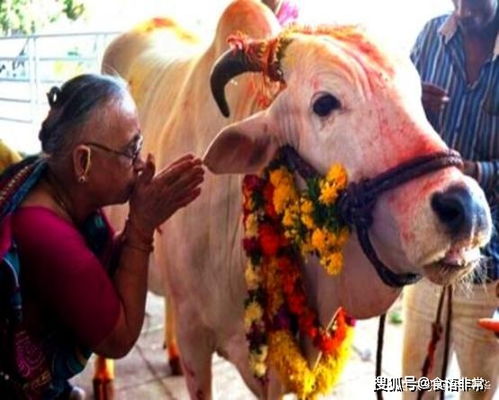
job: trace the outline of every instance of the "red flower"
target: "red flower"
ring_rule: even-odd
[[[277,234],[272,226],[268,224],[262,224],[259,228],[259,235],[260,245],[265,256],[275,256],[279,248],[280,244],[280,236]]]
[[[250,255],[258,251],[259,251],[260,247],[257,239],[255,238],[244,238],[243,241],[243,247],[245,251],[248,255]]]
[[[331,354],[338,346],[337,342],[328,334],[320,334],[316,337],[320,338],[319,345],[319,349],[326,354]]]
[[[293,266],[291,260],[288,258],[290,257],[279,257],[277,260],[278,267],[282,270],[283,274],[286,274],[292,267]]]
[[[304,328],[304,333],[308,336],[313,340],[314,340],[318,333],[318,329],[316,327],[312,326],[305,329]]]
[[[268,183],[264,186],[263,191],[263,196],[265,200],[266,203],[273,203],[273,199],[274,187],[272,184]]]
[[[318,332],[318,330],[315,325],[315,323],[316,319],[314,314],[308,310],[307,310],[300,316],[299,321],[299,325],[300,331],[304,333],[311,338],[314,339]]]
[[[295,291],[296,283],[298,279],[298,276],[296,272],[292,270],[283,271],[285,270],[283,270],[281,275],[282,277],[282,286],[284,293],[288,296],[292,296]]]
[[[291,296],[288,300],[288,305],[291,312],[296,315],[301,315],[304,309],[304,307],[306,300],[303,294],[299,293],[300,294],[295,294]]]
[[[346,336],[346,329],[344,325],[340,325],[337,329],[334,334],[335,339],[339,342],[341,343],[345,338]]]
[[[263,186],[264,182],[262,179],[255,175],[246,175],[243,180],[243,190],[245,191],[249,191],[253,192],[254,191],[261,190],[262,186]]]

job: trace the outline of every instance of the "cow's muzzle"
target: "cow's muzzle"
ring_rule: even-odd
[[[464,241],[473,237],[476,232],[481,232],[486,230],[487,222],[487,217],[480,202],[476,198],[467,187],[460,185],[452,185],[444,191],[436,193],[431,197],[431,206],[440,221],[446,229],[453,242],[458,241]]]

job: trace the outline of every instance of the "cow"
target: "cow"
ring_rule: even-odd
[[[449,150],[427,121],[421,103],[420,80],[409,59],[387,51],[360,28],[353,26],[282,29],[271,10],[256,0],[234,0],[220,18],[213,41],[207,45],[195,40],[171,21],[151,21],[149,25],[123,34],[110,44],[103,59],[103,72],[120,74],[128,83],[137,104],[145,141],[144,150],[153,154],[158,165],[163,166],[184,151],[203,155],[208,172],[200,198],[187,209],[177,213],[155,233],[155,248],[151,268],[151,286],[169,296],[170,309],[177,318],[175,328],[183,368],[190,396],[197,399],[211,399],[211,358],[215,351],[234,364],[250,389],[260,398],[275,398],[284,390],[271,369],[268,383],[263,385],[250,372],[243,320],[245,295],[241,185],[244,174],[260,172],[282,145],[289,145],[319,173],[324,174],[332,163],[341,163],[345,168],[350,182],[361,182],[414,159]],[[394,276],[424,276],[443,285],[464,275],[474,267],[479,257],[479,248],[489,240],[491,231],[490,213],[483,193],[476,181],[466,176],[454,165],[420,176],[381,194],[373,208],[369,236],[378,257]],[[400,294],[401,285],[386,285],[361,247],[360,241],[353,235],[344,248],[344,267],[340,276],[327,276],[314,256],[306,257],[303,273],[308,292],[308,302],[316,308],[321,324],[326,325],[340,305],[354,318],[368,318],[384,313]],[[126,209],[113,208],[109,215],[119,228],[125,219]]]

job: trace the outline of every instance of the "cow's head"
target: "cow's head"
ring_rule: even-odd
[[[350,182],[373,177],[386,170],[419,156],[447,150],[447,146],[427,121],[421,103],[420,78],[408,58],[399,58],[385,52],[356,27],[336,27],[285,32],[275,39],[265,41],[244,43],[226,54],[215,65],[212,75],[212,89],[218,105],[226,117],[229,112],[224,95],[224,85],[236,75],[251,71],[262,71],[272,79],[283,81],[283,89],[267,109],[223,129],[211,144],[205,156],[205,164],[213,173],[252,173],[260,170],[271,160],[277,148],[286,144],[292,145],[305,160],[324,173],[332,163],[341,162],[346,168]],[[425,274],[436,283],[445,283],[470,271],[479,259],[479,248],[489,240],[491,229],[490,212],[483,193],[476,181],[463,175],[457,167],[442,169],[411,181],[383,194],[376,205],[370,235],[380,258],[396,272],[413,272]]]

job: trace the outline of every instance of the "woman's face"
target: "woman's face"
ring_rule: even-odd
[[[90,149],[91,168],[89,169],[88,182],[91,187],[91,191],[97,205],[101,206],[126,202],[129,198],[137,178],[144,167],[144,162],[139,154],[142,144],[142,137],[136,107],[131,97],[127,95],[123,100],[107,102],[104,112],[99,111],[89,125],[87,131],[89,139],[84,142]]]

